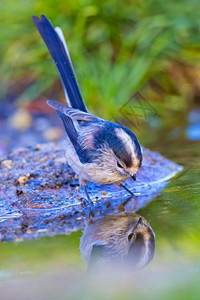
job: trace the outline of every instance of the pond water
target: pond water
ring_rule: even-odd
[[[160,193],[157,197],[136,212],[147,220],[155,233],[155,253],[152,262],[142,270],[130,274],[121,269],[117,271],[113,268],[108,271],[94,272],[87,275],[87,264],[81,257],[79,247],[82,230],[75,231],[69,235],[57,235],[53,237],[44,237],[38,240],[28,240],[21,242],[11,242],[1,243],[0,272],[1,299],[70,299],[103,299],[129,299],[133,297],[143,299],[200,299],[200,161],[200,133],[199,116],[194,107],[183,120],[181,117],[168,120],[164,120],[161,125],[143,128],[138,134],[144,146],[157,151],[167,158],[183,166],[183,171],[177,174]],[[148,134],[151,129],[151,135]]]

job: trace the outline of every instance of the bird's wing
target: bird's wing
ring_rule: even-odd
[[[57,110],[57,112],[60,117],[62,121],[66,132],[76,151],[77,152],[80,146],[79,147],[78,138],[78,133],[71,118],[59,110]]]
[[[92,248],[90,257],[88,263],[88,271],[91,271],[97,268],[97,267],[101,267],[100,268],[107,265],[109,261],[109,259],[112,259],[112,251],[110,247],[106,244],[102,243],[104,244],[94,244]]]
[[[72,119],[78,121],[83,121],[87,122],[94,121],[98,121],[101,120],[97,117],[89,113],[83,112],[77,109],[72,108],[65,105],[56,101],[52,100],[47,100],[47,104],[56,110],[61,112]]]

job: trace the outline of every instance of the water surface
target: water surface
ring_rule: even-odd
[[[148,128],[143,128],[139,134],[143,144],[153,150],[159,151],[163,155],[179,164],[184,166],[183,171],[173,178],[157,197],[136,212],[143,217],[151,224],[156,236],[156,245],[154,259],[146,268],[131,277],[120,274],[99,274],[88,279],[85,275],[87,271],[87,265],[81,257],[79,247],[79,241],[83,231],[75,229],[71,235],[57,235],[53,237],[44,237],[38,240],[29,240],[21,242],[11,242],[1,243],[0,268],[0,273],[2,292],[9,293],[13,296],[15,291],[25,296],[30,295],[32,290],[38,295],[43,293],[43,299],[55,299],[57,294],[63,299],[70,295],[73,299],[93,297],[100,298],[100,294],[117,299],[128,299],[134,294],[145,299],[182,299],[190,297],[190,299],[199,299],[200,295],[199,281],[200,277],[200,173],[200,162],[199,158],[200,152],[200,130],[199,126],[190,127],[196,123],[187,118],[183,123],[174,125],[169,122],[151,130],[153,135],[149,136]],[[45,288],[50,283],[48,292]],[[103,280],[105,284],[105,290],[102,286]],[[13,290],[8,288],[12,286]]]

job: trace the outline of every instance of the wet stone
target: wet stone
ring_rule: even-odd
[[[182,169],[179,165],[166,159],[157,152],[153,152],[147,149],[143,149],[143,165],[137,175],[137,182],[130,179],[123,183],[135,194],[128,202],[129,194],[123,189],[115,185],[105,185],[103,186],[91,183],[88,184],[88,191],[94,204],[91,209],[87,205],[84,192],[79,188],[78,177],[69,166],[66,162],[64,150],[59,143],[48,143],[39,145],[33,148],[27,148],[15,150],[6,157],[5,154],[0,161],[0,240],[5,241],[11,240],[20,241],[27,239],[38,238],[46,235],[63,234],[67,234],[84,227],[84,220],[90,210],[94,217],[100,217],[106,214],[117,212],[126,206],[126,209],[134,212],[141,208],[158,195],[161,190],[167,185],[169,179]]]

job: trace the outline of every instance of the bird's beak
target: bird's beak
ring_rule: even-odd
[[[142,219],[141,217],[140,217],[136,225],[142,225],[143,224]]]
[[[136,175],[131,175],[131,177],[135,182],[136,180]]]

